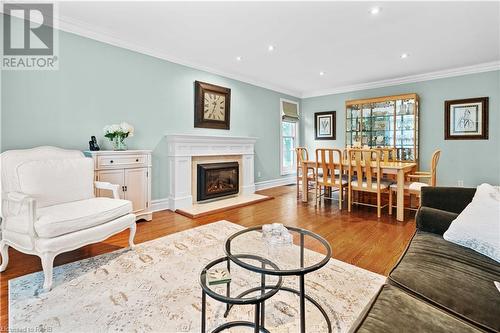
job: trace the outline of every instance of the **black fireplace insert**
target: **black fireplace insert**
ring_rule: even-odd
[[[215,198],[236,194],[239,192],[239,166],[238,162],[227,162],[223,163],[219,163],[197,164],[197,201],[202,201]]]

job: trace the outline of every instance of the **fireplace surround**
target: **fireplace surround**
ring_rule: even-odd
[[[197,192],[197,186],[192,186],[196,178],[197,168],[193,168],[193,164],[238,161],[240,166],[239,173],[239,192],[238,196],[245,196],[255,193],[254,172],[254,147],[257,139],[253,137],[219,136],[192,134],[171,134],[166,135],[167,145],[168,167],[169,202],[169,209],[174,210],[192,207],[196,202]]]
[[[238,162],[227,162],[223,163],[213,163],[197,164],[197,200],[201,201],[238,194],[239,190],[239,166]]]

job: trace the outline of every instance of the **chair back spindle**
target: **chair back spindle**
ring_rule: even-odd
[[[372,189],[374,178],[377,183],[377,188],[380,188],[381,172],[381,155],[380,151],[369,149],[354,149],[349,151],[349,158],[351,162],[349,164],[349,176],[350,180],[356,180],[356,186],[351,187],[354,189],[363,189],[363,182],[366,182],[366,189]]]
[[[436,186],[437,180],[437,166],[440,156],[441,151],[439,149],[435,151],[434,150],[431,161],[431,178],[430,185],[434,187]]]
[[[307,148],[303,147],[298,147],[294,150],[296,150],[297,170],[297,174],[298,176],[301,169],[301,165],[303,161],[305,161],[309,160],[308,152]]]
[[[323,172],[322,182],[325,186],[340,187],[342,184],[343,164],[342,163],[342,150],[337,149],[318,148],[320,149],[316,149],[316,175],[320,174],[319,169]]]

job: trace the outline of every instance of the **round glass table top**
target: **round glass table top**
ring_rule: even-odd
[[[326,265],[331,257],[332,251],[328,242],[320,236],[310,231],[303,229],[294,227],[286,226],[283,233],[273,234],[273,230],[270,230],[270,225],[249,228],[238,232],[228,238],[225,245],[225,250],[226,254],[231,261],[242,267],[255,272],[273,275],[302,275],[316,270]],[[259,257],[269,262],[273,263],[273,265],[264,265],[259,262],[245,258],[246,255]]]
[[[228,268],[228,263],[229,259],[226,257],[222,257],[211,262],[205,266],[200,275],[200,284],[205,293],[215,299],[224,303],[233,304],[255,304],[263,301],[269,298],[278,292],[282,284],[282,276],[275,276],[263,277],[263,273],[257,273],[230,263]],[[261,265],[265,264],[277,268],[274,264],[259,257],[248,255],[239,258],[252,262],[256,265]],[[217,276],[219,281],[215,284],[211,284],[211,274],[219,275],[223,271],[227,278]]]

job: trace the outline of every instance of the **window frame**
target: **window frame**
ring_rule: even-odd
[[[280,126],[280,137],[279,141],[280,157],[280,173],[282,176],[296,174],[297,163],[295,154],[293,154],[293,163],[290,169],[284,168],[283,157],[284,159],[283,142],[283,137],[284,139],[283,130],[283,122],[291,122],[289,121],[283,120],[283,102],[291,103],[297,105],[297,114],[300,116],[299,102],[291,100],[280,98],[280,110],[279,114]],[[295,123],[294,149],[299,146],[299,127],[300,119],[291,123]]]

